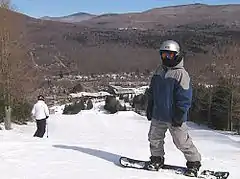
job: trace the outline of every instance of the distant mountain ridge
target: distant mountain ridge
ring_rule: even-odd
[[[75,13],[70,15],[59,17],[50,17],[46,16],[41,18],[43,20],[47,20],[80,24],[90,27],[109,28],[133,28],[146,29],[167,26],[171,28],[175,26],[179,26],[187,24],[210,24],[213,22],[217,23],[220,25],[225,25],[230,26],[235,23],[238,27],[240,21],[239,16],[240,8],[240,4],[214,5],[203,4],[199,3],[194,4],[178,5],[172,6],[158,7],[146,10],[141,12],[111,13],[105,13],[97,15],[84,12]]]
[[[63,22],[76,23],[86,20],[88,20],[96,16],[97,15],[95,15],[88,13],[83,12],[80,12],[76,13],[69,15],[59,17],[55,17],[45,16],[40,19],[45,20],[49,20]]]

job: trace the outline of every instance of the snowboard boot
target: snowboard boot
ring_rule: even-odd
[[[150,161],[148,165],[148,168],[152,170],[158,171],[159,169],[159,168],[163,167],[164,163],[164,157],[156,156],[151,156],[150,159]]]
[[[201,163],[199,161],[193,162],[189,162],[189,160],[186,164],[187,168],[187,171],[185,173],[186,176],[192,177],[196,177],[198,176],[198,172],[201,166]]]

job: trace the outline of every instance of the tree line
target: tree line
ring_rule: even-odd
[[[240,89],[239,84],[235,83],[237,80],[233,78],[220,77],[218,81],[215,85],[211,85],[207,86],[202,84],[193,85],[193,97],[192,106],[189,113],[189,119],[197,123],[205,124],[210,127],[214,129],[221,130],[236,131],[239,135],[240,133]]]

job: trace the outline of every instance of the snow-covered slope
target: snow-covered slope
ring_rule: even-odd
[[[100,110],[102,106],[95,106],[93,110],[87,111],[83,111],[76,115],[63,115],[58,113],[49,117],[48,124],[48,128],[49,138],[38,139],[32,137],[35,130],[35,123],[30,123],[26,126],[14,126],[13,131],[0,131],[0,179],[77,179],[81,178],[88,179],[149,179],[158,179],[162,178],[167,179],[183,179],[188,177],[181,176],[167,172],[152,172],[122,168],[118,164],[118,160],[120,156],[127,156],[147,160],[150,156],[148,145],[147,136],[150,123],[145,118],[133,112],[120,112],[116,114],[106,114]],[[218,170],[225,170],[231,173],[229,179],[239,179],[240,173],[239,169],[240,153],[240,142],[239,137],[232,138],[225,134],[223,134],[199,127],[192,123],[189,123],[190,133],[196,145],[202,154],[203,162],[202,160],[203,168]],[[169,131],[165,141],[166,159],[166,163],[180,165],[184,166],[186,161],[181,153],[174,147]]]

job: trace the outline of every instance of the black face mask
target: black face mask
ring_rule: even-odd
[[[162,60],[162,64],[165,66],[169,67],[173,67],[177,65],[175,60]]]
[[[181,55],[176,56],[174,59],[162,59],[162,64],[167,67],[174,67],[178,65],[181,61],[183,58]]]

